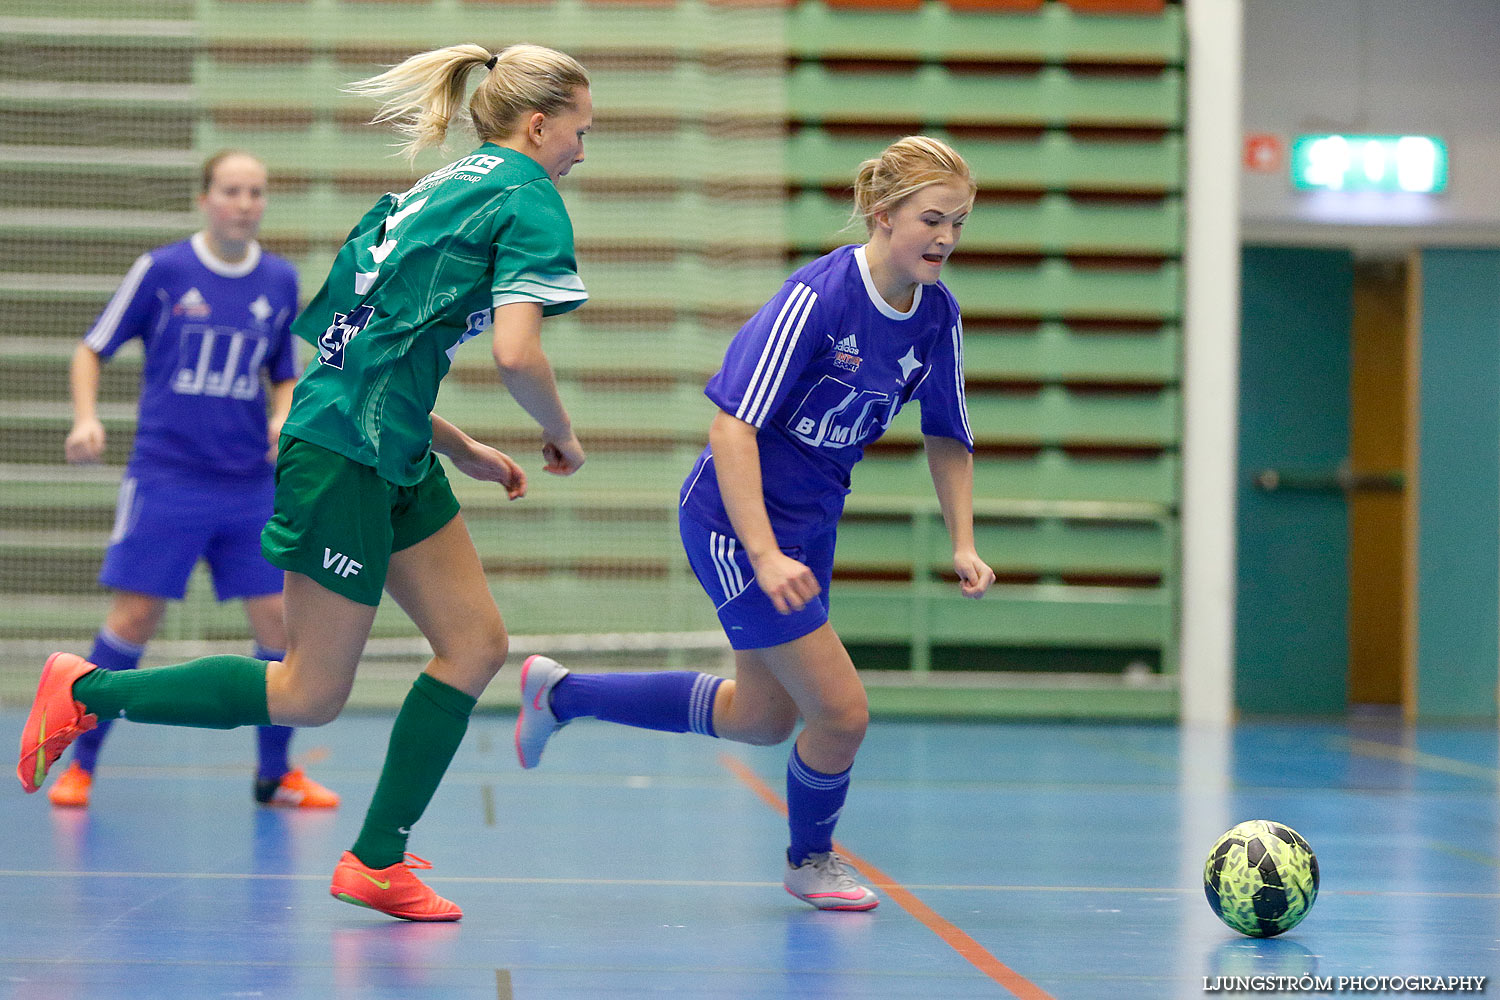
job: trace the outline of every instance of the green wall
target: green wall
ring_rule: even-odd
[[[1421,254],[1421,417],[1419,469],[1417,709],[1422,719],[1496,716],[1497,665],[1500,661],[1500,467],[1500,250],[1434,250]]]

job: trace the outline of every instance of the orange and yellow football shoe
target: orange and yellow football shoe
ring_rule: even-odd
[[[48,657],[40,677],[36,695],[21,736],[17,775],[26,793],[33,793],[40,788],[50,767],[79,735],[96,727],[99,719],[71,697],[73,684],[80,676],[99,668],[76,654],[57,652]]]
[[[430,863],[407,852],[403,861],[381,869],[371,869],[350,852],[345,850],[333,875],[330,892],[337,899],[376,910],[401,919],[416,921],[458,921],[463,913],[456,904],[440,896],[412,873],[412,869],[427,870],[432,868]]]

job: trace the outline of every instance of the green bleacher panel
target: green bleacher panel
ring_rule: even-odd
[[[96,232],[91,236],[82,232],[71,234],[47,227],[28,225],[0,228],[0,271],[9,272],[35,271],[65,273],[83,266],[94,273],[125,275],[132,264],[151,243],[143,241],[138,233],[131,231],[109,234]],[[161,231],[153,231],[150,235],[159,235]]]
[[[981,454],[974,466],[975,498],[1046,501],[1065,500],[1154,503],[1161,506],[1176,505],[1179,485],[1179,460],[1174,451],[1144,450],[1136,454],[1071,453],[1062,449],[1040,449],[1005,455]],[[854,492],[872,497],[910,498],[931,496],[932,486],[926,460],[920,450],[910,452],[875,450],[855,468],[852,479]]]
[[[173,37],[164,37],[158,33],[134,35],[101,33],[93,36],[70,33],[61,36],[44,31],[12,29],[0,39],[0,79],[30,82],[54,81],[65,84],[121,85],[186,83],[191,80],[192,67],[191,36],[185,32]]]
[[[195,98],[205,107],[243,109],[296,107],[301,110],[325,113],[344,112],[357,116],[376,106],[371,99],[347,93],[344,88],[352,81],[379,71],[379,65],[349,65],[324,56],[314,57],[307,62],[265,65],[223,61],[207,55],[199,56]],[[607,67],[590,71],[596,114],[617,117],[655,117],[668,120],[701,119],[708,116],[737,113],[755,115],[762,112],[756,90],[709,86],[712,73],[699,62],[666,56],[657,67],[617,71]]]
[[[977,549],[1000,575],[1160,577],[1166,575],[1174,554],[1164,516],[1154,519],[1093,518],[1057,516],[976,516],[975,537]],[[839,529],[837,565],[848,568],[952,572],[950,543],[936,510],[922,509],[913,512],[895,511],[875,512],[847,511]]]
[[[6,509],[8,520],[15,511],[27,512],[22,519],[8,523],[8,527],[48,528],[56,526],[56,521],[41,517],[47,512],[66,512],[68,525],[88,524],[99,527],[99,512],[113,510],[124,469],[119,465],[65,466],[57,468],[17,465],[7,458],[0,466],[0,508]],[[54,456],[49,464],[60,464],[62,439],[58,437]],[[106,531],[109,525],[107,520],[102,522]]]
[[[634,378],[648,377],[678,379],[699,390],[719,367],[731,329],[713,330],[690,318],[669,313],[664,316],[645,315],[638,322],[600,323],[594,317],[598,311],[586,308],[543,323],[543,344],[556,370],[576,376]],[[487,343],[476,342],[461,349],[454,358],[454,366],[464,373],[473,372],[487,381],[494,373],[494,362]]]
[[[312,115],[301,121],[271,114],[262,123],[248,122],[223,108],[198,120],[195,140],[199,149],[247,148],[265,161],[273,180],[279,175],[340,180],[364,178],[389,183],[389,189],[401,191],[414,180],[472,148],[474,139],[455,129],[447,153],[427,149],[412,166],[395,154],[391,133],[365,125],[357,115],[346,124]],[[700,129],[684,129],[678,133],[609,135],[606,126],[586,143],[587,161],[560,186],[565,196],[571,188],[606,179],[617,183],[675,181],[697,184],[780,185],[784,176],[781,144],[760,135],[712,137]],[[379,192],[366,192],[366,208]]]
[[[114,5],[110,19],[125,27],[133,24],[138,31],[147,32],[154,28],[158,32],[169,30],[173,25],[152,22],[174,22],[189,23],[198,5],[197,0],[133,0],[128,4]],[[56,22],[80,20],[96,23],[100,20],[100,5],[98,0],[7,0],[6,15],[17,18],[38,18]]]
[[[17,348],[28,342],[20,341],[8,345],[0,358],[0,382],[5,385],[6,401],[54,403],[69,400],[68,363],[74,344],[68,343],[63,351],[47,343],[50,349],[25,352]],[[107,403],[136,403],[139,394],[140,366],[139,357],[122,356],[117,360],[105,365],[100,372],[99,401]],[[85,331],[79,330],[77,335],[80,339]]]
[[[1076,74],[1065,68],[1049,66],[1023,72],[986,74],[923,64],[903,70],[840,71],[809,62],[792,68],[788,80],[789,109],[794,121],[825,123],[862,122],[918,122],[934,125],[1008,125],[1172,127],[1180,120],[1183,96],[1181,71],[1168,68],[1151,75]]]
[[[622,576],[634,571],[646,577],[660,572],[683,557],[673,503],[643,507],[605,508],[560,504],[544,506],[513,503],[498,509],[487,509],[466,517],[471,536],[480,552],[487,553],[486,562],[498,566],[508,563],[521,567],[611,567]]]
[[[1098,392],[1074,390],[1062,385],[1044,385],[1036,387],[967,392],[966,402],[970,425],[978,444],[1168,447],[1176,443],[1181,404],[1175,386],[1143,391]],[[919,406],[910,406],[902,410],[882,440],[891,443],[921,441]]]
[[[1044,258],[1028,264],[995,264],[987,267],[973,262],[973,256],[958,255],[944,268],[944,281],[957,297],[966,317],[1096,318],[1166,320],[1177,317],[1180,307],[1180,265],[1174,261],[1136,268],[1090,267],[1055,258]]]
[[[1179,255],[1181,247],[1180,204],[1174,196],[1163,200],[1104,202],[1078,200],[1058,191],[1036,197],[1000,201],[980,200],[966,222],[957,255],[975,251],[1002,253]],[[801,191],[793,197],[788,208],[789,237],[795,246],[825,251],[843,243],[863,241],[865,233],[861,223],[846,228],[851,213],[851,198],[818,191]]]
[[[575,429],[584,442],[589,434],[609,434],[622,432],[645,439],[675,440],[686,431],[706,432],[714,407],[701,393],[701,387],[685,381],[662,388],[652,385],[640,389],[628,384],[579,384],[565,371],[558,376],[559,393],[567,405]],[[491,385],[468,385],[449,377],[440,392],[436,412],[471,433],[503,433],[529,430],[535,423],[502,389],[497,375]]]
[[[982,189],[1056,191],[1170,192],[1180,189],[1183,175],[1183,148],[1180,136],[1170,133],[1148,139],[1112,133],[1101,136],[1042,130],[997,136],[955,134],[938,125],[928,132],[949,142],[967,159]],[[837,134],[816,128],[799,128],[791,135],[785,152],[788,177],[792,184],[849,189],[857,164],[879,150],[884,143],[870,138]],[[894,129],[884,141],[898,139],[903,132]]]
[[[779,53],[782,49],[782,11],[773,7],[684,3],[669,6],[601,5],[569,0],[555,2],[487,4],[418,3],[373,5],[367,2],[252,3],[241,0],[201,0],[197,5],[197,25],[204,41],[265,46],[369,46],[383,51],[413,53],[467,39],[499,47],[517,39],[536,42],[586,56],[591,52],[637,54],[686,52]]]
[[[585,177],[579,177],[577,183],[564,182],[563,192],[574,227],[576,241],[582,246],[604,242],[626,246],[668,246],[695,250],[706,241],[732,242],[735,234],[716,228],[704,234],[701,220],[722,207],[696,186],[638,194],[628,199],[581,187]],[[311,181],[290,192],[278,189],[278,178],[273,172],[267,210],[262,229],[264,239],[328,234],[329,241],[337,242],[377,199],[378,192],[362,190],[341,190],[330,177]],[[735,222],[748,237],[779,230],[783,222],[778,201],[763,206],[747,205],[735,213]],[[589,148],[590,161],[579,172],[593,172],[595,151]]]
[[[81,94],[50,99],[7,100],[0,108],[0,134],[26,135],[28,142],[36,145],[79,148],[118,147],[152,151],[164,147],[182,147],[190,144],[193,132],[193,115],[178,101],[156,102],[169,107],[143,107],[123,94],[116,104],[104,99],[74,100]]]
[[[48,291],[12,288],[6,289],[0,281],[0,332],[6,337],[65,339],[70,351],[73,342],[82,337],[104,306],[113,290],[94,291],[74,296]]]
[[[1083,16],[1060,3],[1045,2],[1035,14],[990,16],[985,10],[960,11],[935,0],[927,0],[910,13],[836,9],[819,2],[801,2],[788,10],[787,41],[791,54],[802,59],[883,58],[926,60],[979,60],[1001,62],[1094,62],[1164,64],[1181,62],[1184,48],[1180,9],[1173,8],[1157,19],[1134,19],[1128,22],[1104,21]]]
[[[999,327],[983,326],[972,320],[965,327],[964,354],[966,376],[969,381],[1050,381],[1166,384],[1178,379],[1180,333],[1172,324],[1144,328],[1088,332],[1060,322],[1022,323]]]
[[[1168,594],[1160,589],[996,584],[984,600],[976,602],[961,596],[956,585],[926,591],[899,584],[841,583],[831,610],[831,619],[845,642],[909,644],[915,636],[926,635],[931,642],[1000,646],[1158,647],[1171,641],[1173,613]]]
[[[193,225],[197,218],[190,210],[197,182],[197,161],[158,166],[148,162],[111,162],[110,156],[94,150],[86,153],[65,149],[52,149],[41,155],[18,156],[16,151],[0,150],[0,206],[36,211],[64,208],[80,211],[79,191],[89,192],[89,213],[96,221],[102,213],[106,227],[114,217],[106,214],[113,211],[133,213],[119,217],[120,224],[150,223],[164,231]],[[183,159],[151,150],[143,156],[153,160]],[[157,221],[156,213],[169,213],[174,217]],[[67,224],[80,230],[87,227],[83,221]]]
[[[456,496],[465,509],[506,512],[537,507],[585,507],[594,511],[655,509],[674,512],[679,489],[705,443],[706,432],[673,442],[597,441],[580,437],[588,457],[584,467],[571,477],[555,477],[540,470],[540,434],[528,429],[514,436],[492,438],[528,471],[528,494],[523,500],[511,502],[497,486],[468,479],[460,474],[449,475]]]

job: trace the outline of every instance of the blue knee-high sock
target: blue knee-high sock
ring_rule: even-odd
[[[787,793],[788,817],[791,839],[787,854],[790,864],[799,865],[811,855],[831,851],[833,831],[845,802],[849,786],[851,768],[836,774],[826,774],[814,770],[803,762],[794,742],[787,766]]]
[[[549,700],[554,714],[563,723],[582,716],[636,727],[676,733],[692,732],[717,737],[712,718],[715,696],[724,678],[693,671],[669,671],[664,672],[596,674],[570,673],[553,687]]]
[[[145,648],[129,642],[106,628],[101,628],[96,635],[88,660],[101,668],[113,671],[132,670],[138,667]],[[83,769],[91,774],[95,769],[99,752],[114,719],[100,717],[97,727],[79,736],[73,746],[73,758]]]
[[[263,780],[279,779],[291,770],[289,759],[289,746],[293,732],[292,727],[275,725],[257,727],[258,757],[257,778]],[[255,659],[267,661],[280,661],[285,657],[285,651],[266,648],[257,643],[253,648],[252,655]]]

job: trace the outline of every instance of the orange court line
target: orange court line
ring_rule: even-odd
[[[1056,1000],[1052,996],[1001,962],[970,936],[934,911],[913,894],[876,867],[849,850],[840,842],[835,841],[835,848],[901,907],[940,938],[971,964],[1020,1000]],[[788,809],[780,797],[740,760],[726,753],[720,753],[719,762],[774,810],[785,816]]]

